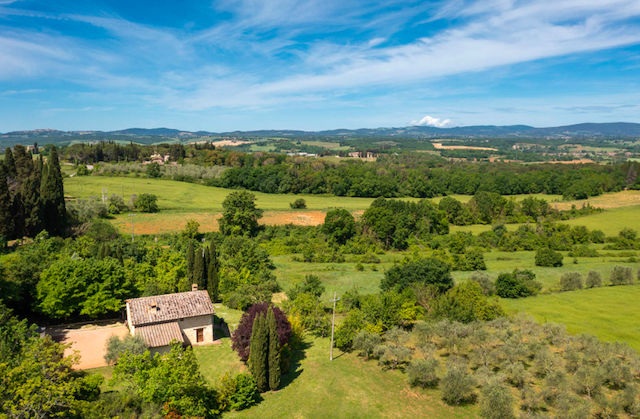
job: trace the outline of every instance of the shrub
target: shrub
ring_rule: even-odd
[[[122,196],[114,194],[112,194],[109,198],[109,213],[112,214],[118,214],[128,209],[126,205]]]
[[[540,283],[535,280],[535,274],[528,270],[520,270],[516,269],[513,273],[500,274],[495,282],[496,294],[503,298],[515,298],[526,297],[537,294],[542,287]]]
[[[410,362],[406,370],[410,386],[416,386],[432,388],[437,386],[439,379],[437,375],[437,369],[439,365],[439,361],[433,358],[429,358],[425,359],[420,359]]]
[[[569,291],[581,289],[583,288],[583,277],[581,273],[575,272],[567,272],[562,275],[559,282],[558,287],[560,291]]]
[[[242,410],[251,406],[257,402],[259,396],[257,384],[253,377],[249,374],[243,373],[232,376],[227,372],[220,380],[218,388],[218,402],[220,410]]]
[[[109,364],[115,364],[120,356],[124,353],[128,352],[135,356],[143,354],[147,350],[147,346],[143,338],[139,335],[132,336],[128,334],[122,338],[122,341],[118,335],[111,335],[107,341],[106,354],[104,355],[105,361]]]
[[[444,292],[453,287],[453,280],[450,273],[452,267],[447,263],[437,258],[423,258],[416,260],[407,262],[403,264],[396,264],[387,271],[381,283],[381,288],[384,290],[394,289],[398,291],[402,291],[413,284],[418,284],[435,285],[440,293]]]
[[[631,267],[615,266],[611,274],[611,278],[610,278],[612,285],[616,286],[619,285],[629,285],[634,283],[633,273]]]
[[[294,301],[299,294],[305,293],[310,294],[318,298],[320,297],[325,290],[325,288],[320,278],[314,275],[306,275],[304,281],[297,284],[286,293],[289,300]]]
[[[592,230],[590,234],[590,241],[593,243],[604,243],[606,239],[606,236],[604,232],[600,230]]]
[[[368,359],[373,353],[377,346],[378,346],[382,343],[382,339],[379,334],[375,333],[365,330],[360,330],[353,339],[353,349],[359,352],[363,356]]]
[[[603,284],[603,277],[601,273],[596,271],[589,271],[587,275],[586,282],[586,287],[588,288],[601,287]]]
[[[294,202],[290,203],[290,207],[293,209],[306,209],[307,207],[305,199],[299,198],[300,199],[296,199]]]
[[[577,245],[579,246],[574,246],[572,250],[567,254],[571,257],[587,257],[591,258],[600,256],[596,249],[589,248],[587,245]]]
[[[154,162],[146,166],[146,173],[148,177],[153,178],[159,178],[161,175],[161,171],[160,167],[158,163]]]
[[[249,357],[250,340],[254,321],[258,314],[266,314],[270,304],[265,302],[251,306],[242,316],[239,324],[232,336],[232,347],[238,354],[241,360],[246,362]],[[291,337],[292,332],[291,325],[284,312],[277,307],[273,307],[273,311],[275,316],[277,326],[280,348],[288,343]]]
[[[489,321],[506,315],[502,308],[495,302],[488,300],[484,295],[482,289],[479,284],[473,281],[467,281],[456,286],[439,297],[433,307],[433,314],[434,316],[464,323],[469,323],[473,321]]]
[[[157,203],[157,196],[152,194],[143,193],[138,196],[134,204],[135,208],[143,212],[153,213],[159,210]]]
[[[480,395],[481,396],[480,403],[480,416],[485,419],[515,419],[514,408],[514,404],[515,400],[511,391],[511,389],[501,382],[496,380],[492,380],[482,388]]]
[[[440,385],[443,395],[443,400],[450,405],[458,405],[463,402],[472,401],[475,397],[474,390],[476,385],[476,381],[473,376],[469,373],[467,367],[463,365],[454,365],[447,370],[447,371],[440,381]]]
[[[478,283],[482,289],[484,296],[490,296],[495,294],[495,287],[494,283],[491,279],[488,274],[480,271],[476,271],[471,275],[469,279]]]
[[[343,245],[352,237],[356,234],[356,224],[355,219],[351,213],[344,209],[335,209],[328,212],[325,217],[325,221],[322,230],[331,240]]]
[[[362,271],[364,270],[364,266],[360,263],[358,263],[355,265],[355,269],[358,271]]]
[[[559,267],[563,266],[563,255],[560,253],[548,248],[543,248],[536,251],[535,262],[535,266],[548,267]]]

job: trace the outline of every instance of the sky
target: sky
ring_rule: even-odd
[[[588,122],[640,122],[640,0],[455,0],[433,1],[391,0],[232,0],[210,1],[140,0],[102,1],[70,0],[28,1],[0,0],[0,132],[46,128],[65,130],[114,130],[135,127],[168,127],[186,130],[221,131],[267,129],[314,130],[369,127],[497,125],[525,124],[539,127]]]

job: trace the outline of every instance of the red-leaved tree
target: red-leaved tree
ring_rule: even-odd
[[[236,351],[243,362],[248,361],[250,350],[250,340],[252,333],[252,329],[255,317],[260,313],[266,313],[270,304],[266,302],[256,304],[250,307],[242,316],[239,324],[232,336],[232,348]],[[277,328],[279,344],[281,348],[290,341],[292,332],[291,325],[284,312],[277,307],[273,307]]]

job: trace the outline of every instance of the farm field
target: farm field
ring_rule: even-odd
[[[502,306],[510,313],[526,312],[532,315],[540,322],[549,322],[564,323],[571,334],[589,333],[607,341],[619,341],[626,342],[633,348],[640,351],[640,313],[637,308],[640,300],[640,285],[606,287],[543,295],[515,300],[501,299]]]

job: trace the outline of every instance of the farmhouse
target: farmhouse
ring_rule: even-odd
[[[131,335],[140,335],[149,347],[152,353],[169,351],[173,339],[191,346],[210,344],[214,341],[213,328],[213,316],[215,312],[213,305],[207,291],[197,291],[197,285],[193,285],[192,291],[179,293],[138,298],[126,300],[126,306],[127,322]]]

